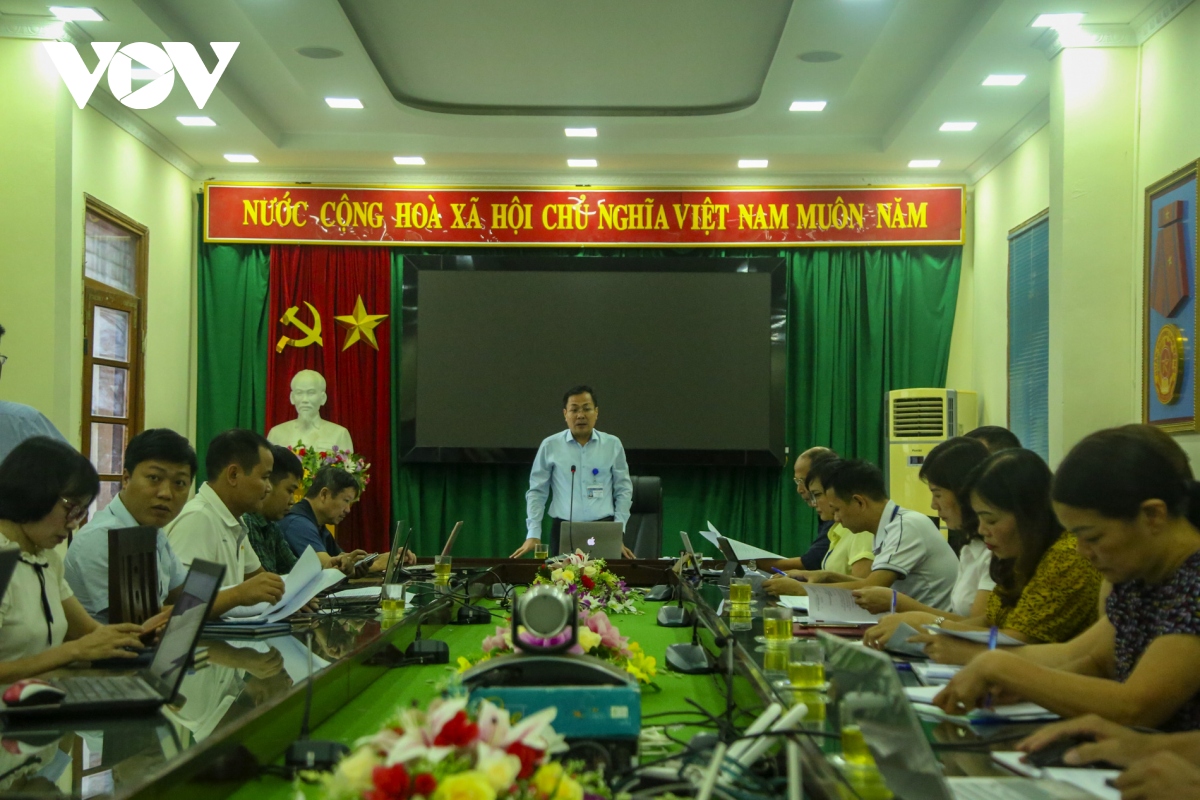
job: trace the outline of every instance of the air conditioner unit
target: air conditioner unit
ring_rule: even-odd
[[[971,430],[977,426],[977,394],[972,391],[930,388],[891,390],[887,396],[885,414],[888,443],[886,478],[891,499],[901,506],[936,517],[931,507],[931,492],[919,478],[919,472],[929,451],[942,442]]]

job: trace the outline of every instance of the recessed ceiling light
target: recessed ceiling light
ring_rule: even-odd
[[[346,98],[326,97],[325,101],[329,107],[336,109],[362,109],[363,107],[361,100],[354,98]]]
[[[826,106],[828,102],[821,100],[815,101],[793,101],[788,109],[793,112],[800,111],[818,112],[823,110]]]
[[[185,126],[206,127],[211,127],[216,126],[216,122],[206,116],[178,116],[176,120]]]
[[[87,21],[104,21],[104,17],[99,12],[92,8],[84,7],[63,7],[53,6],[48,9],[56,18],[62,21],[74,21],[78,22]]]
[[[977,126],[977,122],[945,122],[940,126],[939,130],[943,132],[965,132],[973,130]]]
[[[418,166],[423,165],[426,163],[423,157],[417,156],[394,156],[394,162],[398,165]]]
[[[940,164],[940,160],[936,159],[925,159],[927,160],[915,159],[917,160],[912,160],[907,164],[911,168],[937,168]]]
[[[740,159],[738,162],[738,168],[766,168],[768,165],[768,159]]]
[[[1058,29],[1076,27],[1081,23],[1084,16],[1084,13],[1059,13],[1055,14],[1043,14],[1038,16],[1031,25],[1031,27],[1040,28],[1051,28]]]
[[[569,167],[582,167],[589,168],[598,166],[598,163],[596,159],[568,159],[567,162]]]
[[[345,54],[343,52],[334,48],[315,46],[308,46],[306,47],[297,48],[296,52],[301,55],[308,58],[320,60],[338,58]]]
[[[564,130],[567,137],[597,137],[597,129],[593,127],[588,127],[586,128],[565,128]]]
[[[258,163],[258,159],[252,155],[246,154],[225,154],[224,157],[227,161],[234,163]]]
[[[826,63],[839,60],[843,57],[842,54],[832,51],[821,51],[820,50],[806,52],[799,55],[797,59],[810,63]]]
[[[1016,86],[1023,82],[1026,76],[1023,74],[989,74],[981,84],[985,86]]]

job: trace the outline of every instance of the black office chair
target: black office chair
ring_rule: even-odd
[[[157,530],[151,527],[139,527],[109,530],[109,623],[140,623],[159,612],[157,564]]]
[[[624,533],[624,545],[633,551],[637,559],[659,559],[662,554],[663,523],[662,514],[663,507],[661,478],[654,476],[635,476],[631,478],[633,483],[631,514]]]

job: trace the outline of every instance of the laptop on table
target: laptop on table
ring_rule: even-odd
[[[817,632],[826,654],[831,703],[851,693],[861,693],[868,702],[860,702],[856,719],[873,757],[888,786],[899,800],[1095,800],[1096,795],[1061,781],[1014,777],[946,777],[899,678],[893,660],[883,653],[823,632]]]
[[[621,522],[612,521],[608,522],[562,522],[560,529],[560,555],[572,554],[577,550],[581,550],[590,557],[610,560],[622,558],[624,529]]]
[[[12,721],[60,716],[85,716],[99,714],[149,713],[173,700],[182,682],[204,625],[220,588],[225,569],[220,565],[198,559],[193,561],[150,666],[132,675],[88,677],[65,677],[46,681],[66,693],[57,703],[0,708],[0,715]]]

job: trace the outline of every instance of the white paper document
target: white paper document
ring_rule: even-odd
[[[373,586],[365,586],[349,588],[330,593],[327,597],[339,599],[345,599],[366,598],[373,597],[377,598],[381,597],[381,586],[377,585]]]
[[[745,561],[763,559],[779,559],[781,556],[725,536],[739,561]],[[700,535],[717,547],[717,537],[722,535],[715,529],[710,520],[707,531],[700,531]]]
[[[818,584],[806,584],[805,589],[808,596],[808,609],[810,621],[814,624],[828,624],[832,625],[845,624],[854,625],[876,623],[881,615],[873,614],[858,606],[853,599],[852,590]]]
[[[942,686],[949,682],[962,667],[958,665],[949,665],[930,662],[917,662],[912,664],[913,671],[922,684],[929,686]]]
[[[319,593],[331,587],[346,577],[341,571],[334,569],[322,569],[316,552],[309,545],[288,574],[283,576],[285,590],[282,599],[273,605],[262,603],[255,606],[235,608],[225,614],[225,620],[252,623],[275,622],[283,620],[300,610]]]
[[[921,633],[906,623],[900,623],[885,645],[885,650],[895,653],[912,657],[927,658],[923,644],[910,643],[908,639]]]
[[[778,603],[783,606],[791,608],[795,612],[802,612],[803,616],[807,614],[809,607],[809,598],[806,596],[792,595],[783,595],[778,597]],[[802,614],[794,614],[799,617]]]
[[[1120,800],[1120,791],[1107,785],[1106,781],[1120,774],[1117,770],[1060,767],[1039,768],[1033,765],[1022,762],[1023,753],[1014,751],[992,752],[992,759],[1006,768],[1019,775],[1035,778],[1058,780],[1072,785],[1105,800]]]
[[[905,692],[919,714],[936,718],[963,718],[973,722],[984,721],[1037,721],[1059,719],[1058,715],[1037,704],[1027,702],[998,706],[991,709],[975,709],[964,715],[949,715],[932,704],[933,698],[943,690],[944,686],[905,687]]]
[[[928,632],[940,635],[945,635],[985,645],[989,644],[990,631],[973,631],[955,630],[934,626],[924,626]],[[1009,636],[1001,632],[997,632],[997,646],[1024,646],[1026,643]]]

